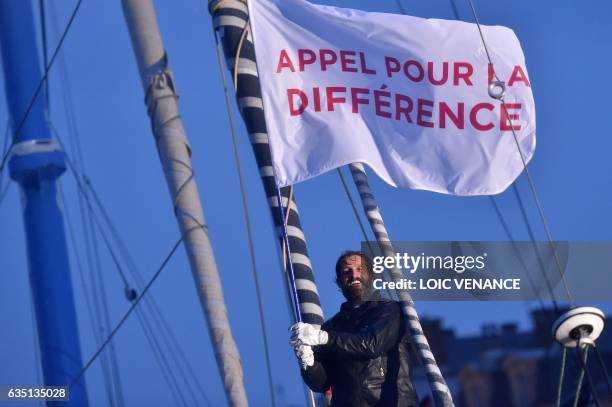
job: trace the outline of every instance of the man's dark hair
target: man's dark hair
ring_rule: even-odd
[[[347,257],[355,256],[359,256],[361,257],[367,271],[368,275],[371,275],[373,267],[372,266],[372,262],[370,258],[364,253],[360,251],[350,250],[345,250],[339,257],[336,263],[335,270],[337,278],[341,271]]]

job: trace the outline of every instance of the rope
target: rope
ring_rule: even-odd
[[[541,204],[538,197],[534,182],[532,178],[526,162],[510,117],[507,108],[503,95],[498,99],[501,101],[504,112],[509,123],[513,138],[517,148],[531,191],[533,197],[551,249],[559,273],[567,296],[570,307],[574,307],[574,302],[561,267],[554,245],[551,233]],[[495,71],[493,63],[484,37],[478,17],[472,0],[468,0],[470,7],[472,11],[489,64],[493,67],[493,75],[498,82],[501,82]]]
[[[560,373],[558,385],[557,390],[557,396],[556,407],[561,407],[562,390],[563,388],[564,377],[566,365],[567,349],[566,347],[563,347],[562,353],[562,357]]]
[[[244,179],[236,134],[235,124],[232,113],[227,81],[223,67],[220,43],[213,27],[213,34],[215,41],[217,53],[217,59],[224,90],[226,108],[229,122],[234,156],[239,182],[243,212],[246,227],[249,250],[251,261],[251,266],[255,287],[263,341],[270,396],[272,402],[272,406],[276,406],[276,402],[267,332],[262,298],[258,274],[256,266],[256,260],[252,229],[248,207],[244,183]],[[237,88],[238,84],[237,77],[239,57],[243,41],[246,35],[248,24],[248,20],[243,30],[234,67],[234,91],[237,95]]]
[[[247,17],[239,40],[235,58],[233,78],[234,88],[234,92],[237,97],[238,91],[238,67],[241,53],[243,45],[249,29],[249,18]],[[215,41],[216,39],[218,49],[219,49],[218,44],[218,40],[216,34],[213,27],[213,32],[215,32]],[[224,85],[226,84],[224,76]]]
[[[88,369],[110,342],[129,317],[139,303],[149,290],[154,282],[155,282],[184,239],[186,234],[179,238],[162,262],[160,266],[138,297],[133,301],[131,306],[98,349],[83,367],[77,376],[70,385],[71,388],[85,374]],[[188,233],[199,228],[199,226],[186,231]]]
[[[4,168],[7,160],[14,146],[17,142],[21,131],[44,85],[48,79],[48,75],[50,70],[53,65],[58,54],[70,29],[81,6],[82,0],[78,0],[78,1],[61,36],[49,62],[45,67],[43,76],[39,82],[27,108],[14,133],[12,142],[7,150],[4,154],[0,163],[0,174],[2,174]]]

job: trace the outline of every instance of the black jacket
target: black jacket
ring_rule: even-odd
[[[332,407],[407,407],[418,406],[416,393],[409,374],[409,340],[406,335],[400,304],[394,301],[380,300],[365,302],[357,307],[344,302],[339,313],[323,324],[322,329],[329,334],[328,344],[314,347],[315,357],[315,364],[302,371],[302,378],[314,392],[323,392],[332,387]]]

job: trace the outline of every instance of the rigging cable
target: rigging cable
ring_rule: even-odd
[[[48,65],[47,33],[46,20],[46,16],[44,4],[44,0],[39,0],[39,8],[41,27],[41,36],[43,57],[43,61],[44,67]],[[45,93],[47,109],[50,109],[49,81],[45,81]]]
[[[95,315],[92,307],[90,295],[83,271],[81,260],[77,249],[76,238],[70,213],[66,204],[66,198],[60,182],[58,182],[59,195],[63,204],[62,211],[64,215],[71,246],[75,257],[76,265],[83,290],[87,311],[89,315],[89,320],[96,347],[102,344],[103,334],[102,325],[100,319],[100,314],[97,302],[93,304],[97,307]],[[108,386],[111,382],[107,356],[106,355],[102,359],[101,367],[104,380],[104,386],[109,405],[114,405],[112,389]],[[100,329],[96,329],[97,325]]]
[[[70,385],[70,387],[80,379],[113,338],[126,321],[142,299],[147,293],[153,284],[157,279],[168,263],[182,242],[185,236],[181,236],[166,256],[157,270],[139,295],[132,303],[130,307],[117,324],[102,344],[83,367],[77,376]],[[189,233],[197,228],[201,226],[197,226],[187,231]]]
[[[106,335],[111,324],[107,301],[107,295],[102,270],[102,264],[99,246],[94,224],[92,212],[87,210],[87,223],[93,250],[94,267],[91,271],[90,276],[92,284],[94,296],[94,300],[97,301],[101,313],[100,318],[100,326],[103,335]],[[105,356],[108,357],[111,371],[111,383],[113,387],[113,395],[118,396],[117,392],[119,384],[117,380],[118,368],[115,357],[114,343],[112,341],[105,352]]]
[[[80,6],[81,2],[78,2],[64,31],[61,35],[56,49],[51,60],[48,59],[47,40],[47,24],[44,0],[40,0],[39,5],[41,25],[42,44],[44,65],[46,69],[44,80],[47,106],[47,115],[49,112],[50,104],[49,80],[48,75],[50,68],[58,55],[60,62],[60,73],[63,77],[61,83],[68,84],[68,76],[66,72],[66,63],[62,54],[58,53],[63,42]],[[114,347],[112,344],[107,355],[103,358],[102,365],[109,404],[114,407],[116,401],[119,407],[123,407],[123,397]],[[97,322],[102,330],[104,329],[101,321],[98,300],[95,295],[97,284],[92,287],[94,294],[95,305],[98,317]],[[69,133],[71,140],[75,139],[74,134],[77,134],[74,122],[69,120]],[[102,298],[102,302],[108,325],[110,325],[108,318],[108,311],[105,294],[101,292]],[[54,13],[54,7],[51,7],[53,28],[59,33],[56,17]],[[66,84],[62,93],[64,101],[71,101],[67,86]],[[65,108],[66,117],[70,118],[72,103],[66,103]],[[83,277],[81,265],[79,259],[78,263],[79,271],[83,286],[86,290],[86,284]],[[90,300],[88,293],[86,293],[86,300],[89,313],[91,318],[92,314]],[[73,246],[77,255],[74,231],[71,229]],[[98,342],[102,340],[103,331],[94,335]],[[84,222],[84,233],[88,233]],[[82,205],[80,205],[82,217],[84,219],[82,210]],[[62,196],[61,184],[58,183]],[[90,320],[93,325],[93,318]],[[115,401],[113,395],[117,397]],[[63,199],[64,204],[67,202]]]
[[[9,187],[11,183],[10,177],[7,177],[7,185],[5,186],[2,185],[4,180],[4,173],[0,171],[0,204],[1,204],[8,191]],[[3,146],[3,157],[6,153],[8,148],[9,143],[8,145],[10,130],[10,122],[7,121],[6,129],[4,137]]]
[[[81,178],[85,180],[91,188],[91,185],[87,177],[78,173],[75,164],[67,153],[66,155],[66,162],[74,177],[77,185],[77,189],[80,193],[79,198],[84,200],[86,204],[88,217],[87,222],[83,219],[84,225],[88,227],[89,232],[86,236],[86,241],[94,240],[94,252],[96,260],[95,266],[101,271],[101,267],[97,245],[95,242],[95,234],[96,226],[103,238],[105,245],[109,252],[111,257],[119,272],[125,285],[126,293],[130,293],[129,284],[122,270],[119,262],[110,242],[104,233],[102,226],[95,213],[88,195],[81,181]],[[173,388],[172,381],[176,382],[174,375],[165,359],[161,359],[156,356],[156,360],[160,363],[160,368],[165,378],[171,378],[166,380],[171,392],[174,392]],[[208,404],[208,399],[193,374],[192,380],[200,387],[200,391],[206,403]],[[65,150],[63,141],[56,132],[55,136],[62,149]],[[180,374],[185,379],[185,374],[176,358],[175,362],[179,369]],[[185,384],[192,395],[194,394],[190,383],[186,380],[184,380]],[[150,329],[151,335],[155,335],[148,325],[141,327],[145,330]],[[154,342],[147,338],[149,344],[158,343],[155,337],[153,336]],[[98,304],[99,300],[94,290],[94,296]],[[145,318],[138,320],[146,323],[149,321]],[[179,396],[183,397],[180,388],[178,388]],[[120,383],[114,382],[116,387],[120,386]],[[100,312],[98,309],[98,322],[100,317]],[[115,351],[112,343],[111,343],[111,350]],[[119,399],[123,400],[122,392]],[[107,324],[110,325],[110,320],[107,319]],[[176,357],[172,351],[171,356]],[[163,340],[168,344],[168,339]],[[95,199],[99,200],[96,194]],[[98,206],[102,203],[98,201]],[[90,264],[90,269],[94,266]],[[92,281],[92,286],[96,283]],[[103,297],[106,298],[105,292]],[[102,326],[102,322],[98,323]],[[105,211],[105,216],[108,216]],[[169,370],[166,373],[165,369]],[[113,356],[114,352],[110,355]],[[103,358],[103,364],[105,359]]]
[[[535,252],[538,258],[539,265],[555,310],[555,311],[559,311],[556,298],[546,274],[539,252],[535,243],[535,238],[530,223],[528,219],[515,183],[511,184],[513,188],[522,211],[524,221],[528,231]],[[542,310],[544,309],[544,305],[527,269],[527,267],[520,256],[515,241],[512,236],[509,228],[493,196],[489,196],[492,206],[504,229],[507,236],[512,243],[515,250],[515,253],[520,260],[529,282],[537,295],[537,299]],[[450,4],[452,9],[455,20],[461,21],[457,6],[455,0],[450,0]]]
[[[77,188],[80,193],[79,198],[79,202],[83,205],[83,199],[86,203],[88,211],[100,231],[101,234],[103,234],[102,226],[96,216],[88,195],[81,181],[83,179],[96,202],[101,211],[104,218],[109,226],[114,238],[120,242],[118,246],[123,248],[124,254],[127,250],[120,240],[116,231],[116,229],[112,224],[109,217],[100,200],[89,180],[84,174],[80,174],[77,169],[78,163],[72,160],[68,154],[66,154],[66,160],[68,167],[73,175],[78,188]],[[192,381],[195,383],[207,405],[209,405],[208,399],[204,391],[198,382],[191,366],[187,360],[175,337],[174,338],[174,345],[178,350],[192,377]],[[169,336],[173,336],[158,308],[151,311],[154,316],[158,330],[160,325],[169,333]],[[116,264],[118,263],[118,259],[114,252],[106,235],[103,235],[106,246],[110,252],[112,257]],[[63,151],[65,151],[65,145],[56,130],[52,127],[55,136]],[[119,271],[125,284],[127,284],[127,280],[119,267]],[[181,371],[181,375],[185,376],[179,363],[176,358],[175,358],[175,362]],[[164,377],[168,377],[168,375],[164,372],[165,366],[160,364]],[[131,289],[128,290],[129,285],[126,285],[126,293],[131,295]],[[91,237],[87,233],[86,238],[87,244]],[[142,285],[144,284],[141,276],[138,276]],[[93,230],[93,225],[90,219],[90,229]],[[87,223],[83,217],[84,226],[87,227]],[[164,340],[167,344],[169,343],[166,337],[164,335]],[[172,389],[171,382],[167,381],[168,385]],[[79,147],[78,140],[76,137],[76,145]],[[164,321],[165,325],[160,323],[160,319]],[[190,387],[191,386],[186,380],[186,385]],[[156,316],[155,314],[156,310],[160,315]],[[81,153],[80,148],[76,152]],[[170,353],[175,357],[173,351]],[[90,264],[90,269],[94,266]],[[92,250],[91,249],[88,245],[88,250]],[[163,336],[163,330],[159,329],[162,333]],[[145,330],[147,327],[143,327]]]
[[[164,317],[153,296],[151,295],[145,299],[144,305],[149,309],[153,317],[153,321],[160,331],[164,340],[170,349],[170,352],[174,355],[173,347],[186,367],[191,378],[200,392],[206,404],[210,405],[208,398],[202,387],[197,379],[194,371],[185,354],[168,323]],[[94,202],[99,210],[122,257],[128,267],[128,270],[136,282],[137,289],[140,289],[145,283],[129,253],[128,249],[121,239],[116,228],[110,218],[91,182],[86,176],[83,176],[84,182],[94,200]],[[126,293],[130,301],[135,292],[131,290]],[[175,361],[180,370],[180,365],[175,357]]]
[[[583,355],[581,353],[581,343],[579,342],[576,348],[577,354],[577,359],[579,360],[581,368],[579,381],[577,387],[576,394],[574,402],[573,407],[577,407],[580,396],[581,391],[580,391],[583,378],[586,372],[587,381],[591,390],[591,395],[597,407],[601,406],[596,393],[596,388],[592,379],[590,372],[586,363],[587,363],[588,351],[589,347],[587,346],[584,348]]]
[[[527,266],[523,260],[517,247],[516,242],[504,217],[498,205],[493,196],[489,196],[490,201],[499,220],[503,228],[508,239],[512,244],[514,251],[515,255],[519,260],[527,278],[535,294],[540,306],[541,311],[545,309],[544,305],[537,289],[532,279]],[[551,290],[550,292],[551,296],[554,294]]]
[[[596,352],[597,357],[604,375],[606,382],[606,384],[611,395],[612,395],[612,382],[609,375],[607,368],[605,364],[599,348],[600,347],[594,346],[593,346]]]
[[[82,0],[78,0],[76,5],[63,32],[48,64],[45,68],[43,76],[39,82],[35,91],[23,116],[14,132],[13,139],[8,149],[4,153],[0,162],[0,174],[2,174],[9,156],[19,137],[21,131],[46,81],[47,81],[49,72],[54,63],[56,58],[73,23],[82,3]]]
[[[532,178],[526,162],[513,125],[507,109],[503,94],[497,99],[501,101],[502,107],[509,123],[512,134],[532,193],[542,223],[559,273],[567,296],[570,307],[574,307],[574,302],[561,267],[556,251],[550,230],[537,194],[534,182]],[[490,55],[474,5],[472,0],[467,0],[469,4],[476,22],[479,34],[489,63],[492,68],[495,79],[498,83],[502,83],[495,71],[493,62]]]
[[[559,273],[567,296],[570,308],[574,308],[574,302],[561,267],[555,248],[550,230],[541,204],[536,191],[535,185],[522,152],[515,130],[508,112],[503,93],[495,99],[500,100],[510,126],[514,141],[521,159],[526,176],[542,223]],[[504,86],[495,72],[494,66],[486,43],[473,1],[474,0],[467,0],[469,4],[476,22],[479,34],[490,66],[493,67],[493,74],[498,84]],[[585,348],[584,353],[584,362],[580,354],[580,347],[581,343],[580,340],[577,347],[578,357],[582,367],[581,376],[585,371],[590,387],[592,396],[597,406],[601,405],[600,404],[597,397],[596,390],[586,363],[587,358],[588,344]],[[575,405],[579,397],[579,389],[576,394]]]
[[[539,252],[535,244],[535,238],[521,200],[515,182],[512,185],[522,212],[524,221],[527,228],[536,254],[540,265],[540,269],[546,283],[555,311],[559,311],[556,298],[546,274]],[[491,204],[493,205],[495,212],[499,219],[508,237],[512,242],[516,254],[519,258],[528,278],[530,285],[534,288],[534,292],[536,292],[538,301],[541,309],[544,310],[544,305],[540,297],[539,293],[535,290],[535,286],[527,269],[527,268],[519,254],[514,240],[511,235],[510,230],[502,215],[501,211],[493,196],[489,196]],[[450,0],[450,4],[452,9],[455,21],[461,21],[457,6],[455,0]]]
[[[64,102],[66,106],[66,119],[68,126],[72,150],[76,152],[76,156],[73,162],[67,154],[66,156],[67,162],[76,180],[79,191],[79,202],[81,209],[82,219],[86,234],[85,237],[87,247],[88,259],[90,265],[90,269],[93,269],[90,258],[91,258],[90,238],[88,224],[85,219],[83,199],[87,200],[88,215],[94,219],[113,257],[116,262],[117,259],[109,245],[108,238],[104,234],[103,229],[98,220],[92,207],[86,190],[82,186],[81,179],[89,183],[89,181],[84,174],[80,174],[78,169],[79,165],[79,161],[83,162],[83,156],[73,115],[69,114],[74,110],[70,92],[68,76],[66,72],[65,62],[60,55],[60,67],[63,78],[62,84],[64,87]],[[111,359],[114,370],[114,375],[111,375],[112,379],[117,390],[118,399],[123,403],[123,397],[114,350],[114,347],[111,343]],[[208,404],[208,400],[200,385],[197,382],[192,370],[192,378],[198,387],[206,403]],[[54,134],[64,151],[67,151],[57,131],[52,127]],[[128,293],[125,275],[122,275],[122,279],[126,285],[125,293]],[[99,207],[103,208],[96,194],[97,203]],[[166,378],[167,376],[163,370],[165,365],[159,365]],[[103,359],[103,366],[107,365],[105,356]],[[108,381],[108,372],[105,376],[105,380]],[[104,212],[107,222],[109,216]],[[90,219],[89,223],[92,231],[93,230]],[[99,316],[100,313],[99,308],[96,308]],[[89,184],[89,190],[94,191]],[[179,344],[175,344],[180,351]],[[170,329],[165,325],[166,331]],[[100,320],[98,316],[98,323],[101,324]],[[175,360],[180,369],[180,364]],[[184,353],[181,352],[184,360]],[[167,381],[171,389],[171,384]],[[110,325],[109,320],[106,324]],[[156,312],[152,311],[154,316]],[[86,289],[84,280],[83,284]],[[154,321],[158,321],[157,317]],[[121,269],[118,270],[121,274]],[[157,324],[159,329],[159,322]],[[164,338],[166,342],[168,340]]]
[[[557,388],[557,394],[556,407],[561,407],[562,392],[565,372],[566,365],[567,349],[566,347],[563,347],[562,354],[562,358],[560,372],[559,380]]]
[[[179,387],[175,376],[172,371],[163,351],[162,351],[158,341],[151,330],[149,321],[144,313],[138,314],[140,322],[145,325],[151,332],[152,342],[159,352],[161,361],[167,370],[179,396],[184,404],[186,404],[184,397]],[[98,223],[97,218],[94,217],[99,233],[103,238],[104,242],[113,262],[123,281],[124,285],[124,292],[129,293],[130,287],[117,256],[114,251],[100,224]],[[188,380],[186,379],[184,371],[179,367],[179,373],[182,377],[183,382],[186,384],[189,392],[197,405],[198,402],[192,387]]]
[[[251,262],[251,266],[255,287],[262,335],[270,395],[272,406],[276,406],[276,402],[267,333],[263,304],[258,274],[256,266],[256,260],[252,229],[250,219],[248,208],[242,168],[239,152],[235,126],[232,114],[227,80],[223,66],[220,44],[216,32],[213,26],[213,34],[216,46],[218,64],[222,80],[229,123],[235,162],[238,175],[244,219],[246,228],[248,244]],[[237,79],[238,71],[238,66],[240,59],[240,52],[248,31],[248,20],[247,18],[239,43],[234,68],[234,93],[237,94],[238,83]]]
[[[152,332],[149,323],[141,309],[136,308],[136,313],[137,316],[146,338],[150,346],[153,350],[154,355],[158,363],[163,366],[162,371],[167,382],[169,379],[170,389],[176,403],[187,407],[187,403],[178,383],[177,379],[171,369],[167,359],[157,339]],[[176,402],[180,399],[180,403]],[[197,399],[196,404],[197,406]]]
[[[542,261],[536,242],[535,236],[528,218],[526,209],[524,205],[517,186],[516,183],[513,183],[512,188],[517,201],[519,205],[521,214],[526,228],[528,233],[538,260],[543,277],[550,295],[555,312],[559,313],[560,311],[556,297],[554,294],[551,284],[546,274],[545,268]]]

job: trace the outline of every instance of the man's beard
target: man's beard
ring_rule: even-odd
[[[342,285],[341,290],[343,294],[347,301],[352,302],[359,302],[366,301],[370,296],[372,292],[372,288],[368,281],[364,281],[362,278],[358,280],[362,283],[358,286],[350,286],[350,281]]]

